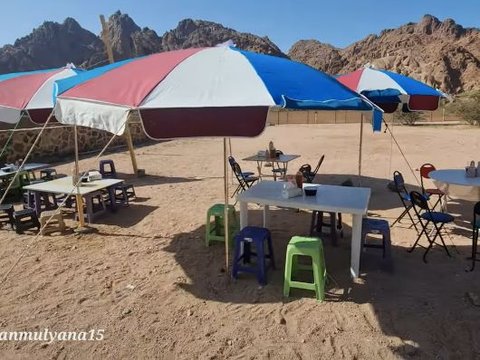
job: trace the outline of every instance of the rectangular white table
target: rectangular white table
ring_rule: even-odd
[[[279,169],[283,169],[283,170],[286,175],[288,168],[288,162],[300,157],[300,155],[294,155],[282,154],[277,157],[272,158],[264,156],[257,155],[253,155],[241,160],[246,161],[256,161],[257,163],[258,175],[261,180],[262,177],[262,168],[263,162],[267,162],[276,163]]]
[[[115,210],[115,201],[114,186],[123,182],[125,180],[119,179],[104,179],[81,183],[77,190],[73,184],[72,176],[68,176],[53,180],[24,186],[23,189],[34,193],[34,197],[35,209],[38,215],[41,211],[41,204],[40,193],[47,193],[61,195],[77,195],[78,193],[83,196],[90,194],[103,189],[108,190],[111,203],[111,209]],[[87,201],[87,214],[92,215],[93,211],[90,207],[90,202]]]
[[[340,213],[352,214],[351,266],[350,270],[352,277],[359,277],[359,272],[361,245],[362,219],[367,213],[371,192],[370,188],[350,187],[330,185],[314,184],[306,184],[309,186],[317,186],[317,196],[301,196],[285,199],[281,195],[284,183],[272,181],[263,181],[238,195],[238,200],[240,204],[240,227],[242,228],[248,225],[248,203],[253,203],[264,205],[263,221],[264,227],[268,227],[268,211],[270,205],[298,209],[304,209]]]
[[[49,164],[41,163],[26,163],[23,168],[22,171],[31,172],[44,169],[49,167],[50,165]],[[15,174],[17,170],[9,171],[11,172],[6,172],[2,170],[0,170],[0,178],[7,177],[13,177]]]

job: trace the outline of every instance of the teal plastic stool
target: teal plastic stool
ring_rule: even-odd
[[[216,204],[211,207],[207,210],[206,229],[206,234],[205,238],[206,246],[209,246],[211,241],[225,241],[224,226],[224,204]],[[229,205],[228,209],[229,217],[229,242],[231,246],[233,243],[233,238],[235,234],[239,231],[239,223],[237,219],[235,208],[233,205]],[[214,217],[213,222],[212,217]]]
[[[288,298],[291,288],[296,288],[315,291],[317,300],[323,302],[325,295],[326,267],[324,258],[323,245],[321,239],[316,237],[309,237],[293,236],[289,242],[287,247],[284,280],[284,296]],[[306,270],[313,271],[314,283],[292,280],[292,274],[294,275],[300,270]],[[302,265],[298,264],[298,256],[306,256],[310,257],[312,261],[312,265]]]

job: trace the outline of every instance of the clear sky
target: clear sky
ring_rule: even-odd
[[[344,47],[373,33],[377,33],[386,28],[394,28],[409,22],[418,22],[424,14],[431,14],[442,20],[449,17],[465,27],[480,27],[480,0],[404,0],[400,1],[382,0],[215,0],[29,0],[3,0],[0,15],[0,46],[13,42],[18,38],[28,34],[46,20],[61,22],[67,17],[73,17],[85,28],[97,34],[100,30],[98,14],[103,14],[107,17],[117,10],[129,14],[140,27],[150,27],[160,35],[176,26],[179,21],[185,18],[201,19],[217,22],[240,31],[268,37],[286,52],[295,41],[302,39],[314,39],[340,47]]]

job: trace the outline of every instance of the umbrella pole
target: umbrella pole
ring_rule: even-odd
[[[128,120],[125,126],[125,132],[124,132],[129,152],[131,159],[133,169],[133,173],[138,176],[138,169],[134,147],[132,138],[129,125],[129,124]]]
[[[85,221],[83,207],[83,199],[80,193],[80,185],[81,181],[79,175],[79,158],[78,139],[77,126],[75,123],[74,128],[74,135],[75,157],[75,164],[74,171],[73,182],[76,187],[76,199],[77,211],[79,219],[78,227],[75,230],[76,233],[84,233],[88,231],[85,225]]]
[[[363,141],[363,122],[364,116],[362,112],[361,116],[360,129],[359,149],[359,156],[358,171],[359,181],[359,185],[361,185],[362,165],[362,161]]]
[[[224,197],[225,201],[224,210],[224,225],[225,247],[225,273],[228,274],[229,272],[229,241],[230,243],[229,234],[229,213],[228,209],[229,203],[228,189],[227,166],[227,138],[224,138],[223,142],[224,152],[224,157],[223,161],[224,165]]]

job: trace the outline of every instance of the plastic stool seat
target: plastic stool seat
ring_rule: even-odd
[[[225,241],[224,226],[224,212],[225,204],[215,204],[209,208],[207,212],[206,225],[206,229],[205,240],[206,246],[209,246],[211,241]],[[229,239],[230,245],[233,244],[233,237],[239,229],[239,223],[237,219],[235,208],[232,204],[228,206],[229,222]],[[212,223],[211,218],[214,217],[214,221]]]
[[[235,237],[234,242],[235,242],[234,257],[232,268],[232,277],[237,279],[240,272],[255,274],[260,285],[267,285],[267,268],[266,259],[270,260],[270,266],[275,270],[275,265],[272,241],[270,230],[261,227],[247,226],[240,231]],[[256,257],[256,264],[252,265],[251,260],[252,256]],[[255,253],[251,250],[252,244],[255,248]],[[265,252],[265,247],[267,247],[268,253]]]
[[[291,288],[297,288],[307,290],[315,291],[316,297],[318,301],[323,301],[325,296],[326,269],[322,242],[320,238],[312,237],[307,237],[293,236],[287,246],[284,279],[284,286],[283,293],[285,297],[289,296]],[[304,281],[292,280],[292,275],[294,275],[300,270],[308,270],[313,272],[313,283]],[[311,258],[312,265],[302,265],[298,264],[298,256],[306,256]]]

